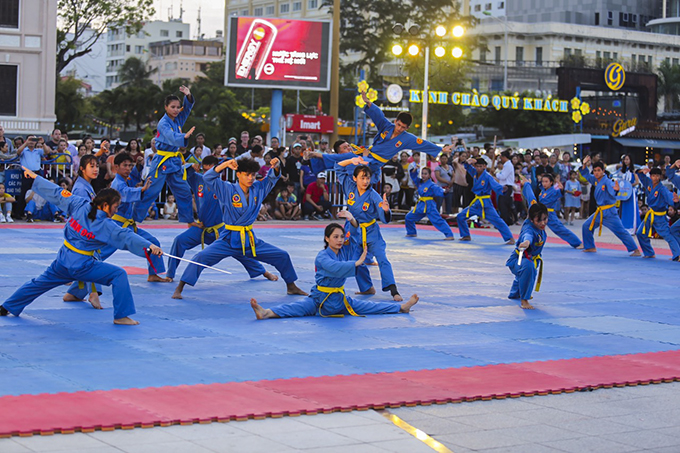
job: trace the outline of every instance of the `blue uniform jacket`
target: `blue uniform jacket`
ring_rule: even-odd
[[[180,147],[187,147],[188,141],[181,129],[188,117],[194,105],[194,99],[192,95],[192,101],[185,97],[183,103],[183,109],[173,121],[167,114],[162,117],[157,126],[157,134],[155,142],[157,150],[168,152],[177,152]],[[182,171],[182,159],[173,157],[168,159],[163,162],[163,173],[173,173]],[[150,167],[150,175],[154,175],[160,162],[164,157],[156,154],[153,158]]]
[[[616,203],[616,192],[614,188],[614,184],[610,178],[604,175],[599,182],[590,172],[587,168],[583,167],[578,172],[591,184],[595,186],[594,194],[597,205],[600,206],[612,205]]]
[[[193,177],[192,181],[193,185],[192,189],[195,196],[198,209],[198,219],[204,226],[209,227],[219,224],[223,222],[222,215],[222,211],[218,200],[217,193],[209,187],[209,185],[205,183],[203,175],[196,173]]]
[[[332,170],[335,168],[335,164],[354,157],[353,153],[345,153],[341,154],[323,154],[323,160],[326,170]],[[373,159],[367,159],[368,165],[372,173],[371,183],[374,184],[380,182],[381,178],[381,168],[383,163]],[[357,166],[351,165],[349,167],[353,170]]]
[[[647,196],[647,203],[650,209],[656,212],[663,212],[667,211],[668,207],[674,205],[673,196],[671,192],[660,182],[654,187],[650,177],[639,171],[638,176]]]
[[[318,290],[317,286],[337,288],[343,287],[347,279],[355,276],[356,271],[355,260],[352,259],[350,247],[342,247],[337,255],[329,248],[320,251],[315,260],[315,269],[316,267],[315,280],[316,284],[311,290],[311,296],[318,305],[328,296],[328,298],[324,304],[328,311],[333,312],[332,306],[338,311],[344,307],[343,295],[339,293],[328,294]]]
[[[473,193],[477,196],[485,196],[490,195],[492,191],[502,195],[503,188],[485,169],[478,177],[475,167],[466,162],[465,167],[470,175],[472,176],[474,181],[472,189]]]
[[[418,170],[416,168],[410,172],[410,176],[416,186],[418,194],[420,198],[427,197],[444,197],[444,192],[442,188],[436,184],[430,179],[423,181],[418,175]],[[437,206],[435,200],[429,200],[423,202],[419,201],[414,208],[414,212],[423,213],[429,208],[433,212],[438,212]]]
[[[73,184],[72,190],[72,194],[90,200],[90,201],[94,199],[96,195],[94,190],[91,184],[86,180],[83,177],[79,176]]]
[[[441,153],[441,148],[435,144],[417,137],[411,133],[403,132],[396,137],[391,139],[395,125],[387,119],[381,109],[373,104],[367,106],[363,109],[375,124],[379,134],[376,136],[370,149],[371,155],[366,160],[374,159],[379,161],[384,164],[388,161],[396,154],[403,150],[421,151],[436,157]]]
[[[354,217],[358,223],[367,223],[375,220],[379,220],[384,223],[389,223],[391,216],[391,211],[385,212],[379,205],[382,201],[382,197],[373,189],[369,187],[364,193],[360,195],[356,183],[353,179],[353,175],[347,167],[336,165],[335,169],[339,180],[343,188],[343,192],[347,198],[348,210]],[[367,228],[367,234],[374,229],[379,229],[376,223]],[[351,227],[351,235],[358,231],[358,228]]]
[[[553,186],[548,189],[541,187],[541,191],[537,200],[530,183],[526,182],[523,186],[523,194],[529,204],[533,202],[537,201],[543,204],[549,209],[555,210],[559,208],[559,204],[561,199],[561,191],[557,187]]]
[[[513,254],[517,255],[518,248],[521,243],[525,241],[530,241],[530,246],[524,251],[525,257],[531,259],[542,254],[542,251],[546,241],[547,236],[545,230],[541,230],[535,227],[530,219],[526,219],[523,224]]]
[[[53,203],[69,216],[64,231],[64,239],[74,247],[83,251],[97,251],[107,246],[111,246],[120,249],[127,250],[136,255],[145,258],[145,250],[152,244],[129,229],[122,229],[117,223],[110,219],[104,211],[99,210],[94,221],[87,217],[92,208],[90,199],[74,195],[41,177],[36,177],[32,189],[48,201]],[[72,251],[64,245],[59,252],[58,258],[67,268],[76,269],[81,267],[95,258]]]
[[[675,169],[674,169],[669,166],[667,166],[666,171],[666,176],[668,180],[678,188],[680,189],[680,175],[677,174]]]
[[[134,203],[140,201],[142,193],[140,187],[134,187],[132,182],[130,179],[126,180],[117,173],[111,184],[111,187],[119,192],[121,196],[121,202],[117,214],[127,219],[132,219],[134,210]]]

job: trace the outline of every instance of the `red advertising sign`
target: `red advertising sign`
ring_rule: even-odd
[[[293,132],[306,132],[313,133],[330,134],[334,132],[334,117],[328,116],[300,115],[302,114],[288,114],[286,117],[286,130]]]
[[[227,55],[225,77],[225,85],[245,87],[302,89],[309,90],[328,90],[330,82],[329,64],[330,54],[330,22],[267,18],[239,17],[231,17],[229,31],[227,35]]]

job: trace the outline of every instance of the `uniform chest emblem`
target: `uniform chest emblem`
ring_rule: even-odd
[[[395,145],[397,148],[402,146],[402,142],[400,141],[398,141]]]
[[[204,195],[204,187],[203,185],[199,185],[198,188],[198,197],[202,198]]]
[[[485,185],[485,181],[483,179],[481,182],[482,187],[483,186]]]
[[[242,208],[242,205],[240,197],[238,194],[234,194],[232,198],[232,203],[233,207],[238,208]]]
[[[349,206],[353,206],[355,203],[355,194],[354,192],[350,192],[348,196],[348,204]]]
[[[658,191],[655,191],[653,196],[656,197],[658,196]]]
[[[423,189],[424,194],[425,193],[429,190],[428,189],[427,187]]]
[[[365,202],[362,206],[362,210],[365,211],[367,211],[369,207],[369,203],[367,202]]]
[[[387,132],[385,131],[379,135],[382,137],[380,138],[384,139],[386,138]]]

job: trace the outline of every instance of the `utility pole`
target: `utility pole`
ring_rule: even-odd
[[[334,131],[331,135],[330,146],[338,140],[337,124],[339,113],[339,57],[340,25],[340,10],[341,0],[333,0],[333,7],[332,36],[331,78],[330,109],[330,114],[334,119]]]

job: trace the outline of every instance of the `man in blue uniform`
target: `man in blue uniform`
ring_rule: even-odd
[[[422,180],[418,175],[418,171],[416,167],[410,172],[410,176],[414,183],[417,189],[419,197],[419,201],[409,213],[405,216],[406,237],[417,237],[416,222],[427,216],[433,226],[445,235],[445,240],[455,240],[451,229],[447,222],[441,217],[435,201],[435,197],[444,197],[444,193],[443,189],[432,181],[430,168],[425,167],[421,170],[422,174]]]
[[[669,245],[672,255],[672,260],[677,262],[680,258],[680,245],[677,239],[672,234],[669,227],[667,216],[668,206],[673,206],[676,202],[680,201],[677,194],[673,194],[665,187],[661,184],[662,172],[660,168],[652,168],[644,167],[637,171],[641,184],[646,195],[646,198],[649,209],[636,233],[637,237],[645,258],[654,258],[655,254],[650,240],[655,230],[661,238],[665,239]]]
[[[676,169],[680,169],[680,159],[674,162],[672,166],[667,166],[666,171],[666,176],[671,183],[677,188],[680,189],[680,175],[676,173]],[[676,221],[670,228],[670,232],[680,245],[680,221]]]

